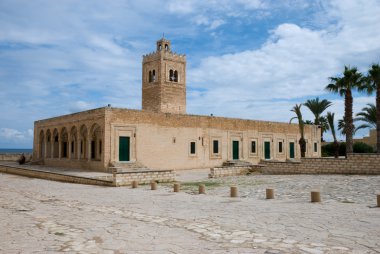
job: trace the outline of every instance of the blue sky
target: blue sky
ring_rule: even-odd
[[[341,118],[343,114],[343,100],[324,91],[329,76],[340,75],[345,65],[357,66],[364,73],[372,63],[380,62],[380,0],[315,1],[301,0],[220,0],[156,1],[152,0],[126,1],[119,0],[107,1],[96,0],[90,1],[0,0],[0,148],[32,148],[33,121],[107,105],[137,109],[141,109],[141,67],[142,55],[154,51],[156,40],[164,36],[171,40],[173,50],[187,55],[187,113],[223,116],[288,122],[293,115],[290,109],[296,104],[317,96],[330,99],[335,104],[328,110],[336,112],[336,117]],[[355,94],[353,111],[357,112],[368,103],[374,103],[375,99],[364,94]],[[305,119],[312,119],[312,115],[305,107],[303,111]],[[363,130],[357,136],[364,136],[369,131]]]

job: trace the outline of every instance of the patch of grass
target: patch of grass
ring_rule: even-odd
[[[224,184],[220,182],[210,181],[198,181],[194,182],[182,182],[181,185],[181,189],[185,191],[190,191],[196,193],[200,184],[204,184],[207,192],[207,188],[209,190],[223,185]]]
[[[355,203],[355,202],[347,200],[339,201],[342,203],[346,203],[351,204]]]

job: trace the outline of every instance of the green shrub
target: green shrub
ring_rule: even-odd
[[[354,142],[353,149],[354,153],[373,153],[374,151],[373,147],[365,143],[361,142],[356,142],[355,144]]]
[[[326,144],[321,147],[322,157],[330,157],[334,156],[334,150],[333,143],[330,143]],[[340,142],[342,143],[339,143],[339,156],[345,156],[346,152],[346,146],[344,142]]]

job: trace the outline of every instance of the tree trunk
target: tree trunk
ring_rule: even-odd
[[[300,148],[301,152],[301,158],[304,158],[305,157],[306,149],[306,142],[304,138],[302,136],[299,141]]]
[[[320,124],[321,134],[321,142],[325,142],[324,141],[323,137],[324,129]]]
[[[346,158],[348,153],[352,153],[353,151],[353,128],[354,130],[352,114],[353,116],[353,100],[352,93],[350,89],[346,89],[345,100],[345,112],[346,130]]]
[[[334,157],[337,158],[339,157],[339,143],[335,140],[333,144],[334,153]]]
[[[376,127],[377,135],[377,153],[380,153],[380,83],[377,83],[376,101],[376,112],[377,128]]]

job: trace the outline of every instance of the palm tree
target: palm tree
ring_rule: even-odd
[[[336,135],[334,123],[334,117],[335,113],[327,112],[326,118],[334,140],[333,145],[334,150],[334,154],[335,158],[338,158],[339,156],[339,144],[337,140]]]
[[[366,105],[369,107],[365,107],[361,109],[363,110],[355,115],[358,116],[353,120],[356,121],[360,121],[365,122],[365,123],[357,127],[356,130],[364,128],[376,128],[377,121],[376,112],[376,108],[374,104],[370,103]]]
[[[296,117],[294,117],[290,119],[290,124],[292,120],[296,118],[298,119],[299,128],[301,137],[299,141],[300,148],[301,152],[301,157],[303,158],[305,157],[306,149],[306,142],[304,138],[304,122],[302,118],[302,114],[301,109],[302,104],[299,105],[297,104],[290,110],[296,114]]]
[[[343,77],[331,77],[329,78],[331,82],[330,84],[326,86],[326,90],[327,90],[333,93],[337,93],[344,98],[345,104],[345,112],[344,117],[346,128],[345,127],[346,141],[346,153],[353,153],[353,135],[354,131],[353,118],[353,101],[352,90],[357,89],[362,86],[364,80],[362,74],[358,71],[356,67],[351,68],[346,66],[344,68]]]
[[[314,124],[317,125],[321,125],[321,141],[323,141],[323,133],[326,131],[321,124],[322,117],[322,113],[329,107],[332,105],[332,102],[328,101],[329,100],[324,99],[320,101],[318,96],[316,99],[311,99],[307,100],[304,104],[313,114],[315,118],[314,120]]]
[[[377,153],[380,153],[380,65],[378,64],[372,64],[371,68],[368,72],[368,74],[366,77],[366,82],[365,86],[362,87],[362,90],[367,90],[368,94],[372,94],[375,90],[376,92],[376,110],[377,108],[376,114],[377,118],[376,116],[377,122],[376,120],[377,141]]]
[[[339,119],[338,122],[338,131],[339,129],[342,135],[346,136],[346,124],[345,117],[342,118],[344,119]],[[355,126],[356,125],[353,125],[354,129],[353,127],[353,136],[356,133],[357,129]]]

